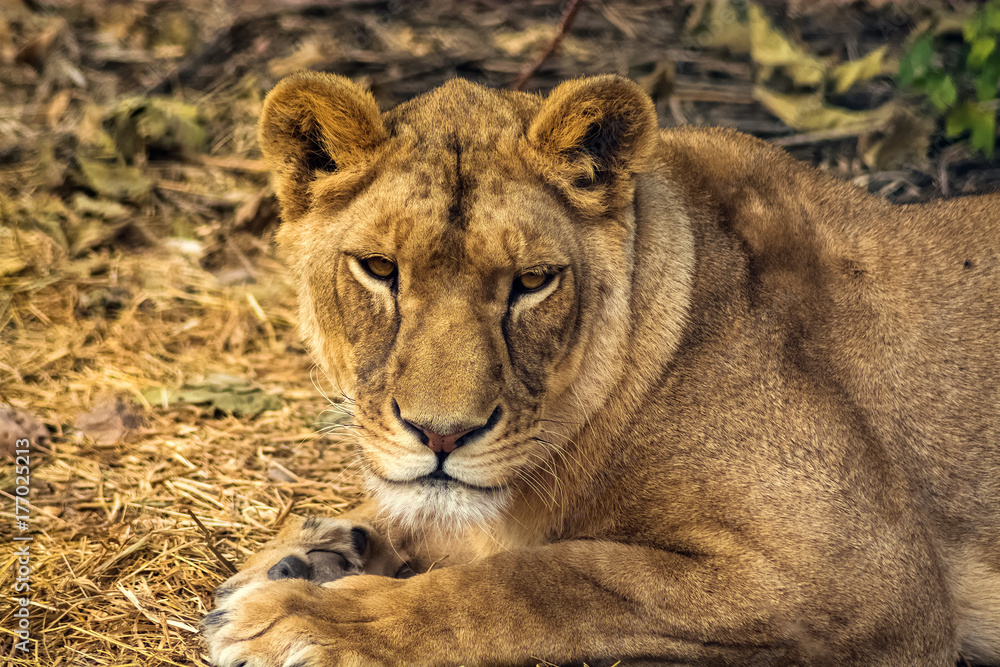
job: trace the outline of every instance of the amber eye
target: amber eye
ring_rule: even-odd
[[[387,279],[393,276],[396,271],[396,264],[388,258],[381,256],[371,256],[361,261],[363,267],[373,276],[380,279]]]
[[[531,270],[519,275],[516,280],[516,286],[524,291],[534,291],[546,284],[551,276],[540,270]]]

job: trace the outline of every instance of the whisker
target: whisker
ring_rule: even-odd
[[[544,471],[548,473],[551,477],[555,486],[553,492],[558,494],[561,498],[562,494],[562,481],[558,473],[555,461],[550,457],[544,457],[540,454],[536,452],[528,452],[532,457],[537,459],[543,467]],[[544,441],[537,439],[535,440],[543,445],[543,450],[545,445]],[[561,508],[561,503],[556,504]]]
[[[537,497],[545,503],[548,509],[552,509],[552,504],[557,501],[550,491],[546,492],[545,486],[544,482],[535,476],[535,469],[522,470],[517,471],[518,476],[530,487]]]
[[[560,420],[556,420],[547,418],[540,418],[535,420],[535,421],[539,423],[544,422],[552,423],[557,425],[568,426],[582,426],[585,424],[582,422],[576,422]]]
[[[567,442],[561,445],[545,440],[542,441],[556,452],[561,455],[564,461],[574,463],[582,474],[586,472],[585,467],[576,454],[567,448],[572,447],[576,450],[576,444],[574,440],[562,434],[544,429],[539,430],[547,436],[556,436],[561,437]]]

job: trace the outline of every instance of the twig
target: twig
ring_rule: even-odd
[[[512,90],[522,90],[524,86],[546,60],[556,51],[578,12],[586,0],[569,0],[560,19],[555,35],[546,50],[536,59],[532,65],[523,71],[517,80],[512,86]]]
[[[780,146],[793,146],[826,141],[831,141],[854,137],[866,131],[864,128],[832,128],[834,129],[823,130],[774,138],[769,140],[772,144]]]
[[[289,514],[296,503],[294,495],[289,501],[288,504],[283,507],[275,520],[272,527],[276,528],[280,527]]]
[[[190,516],[197,526],[203,533],[205,537],[207,547],[221,564],[232,574],[237,573],[237,568],[214,547],[214,539],[212,534],[189,508],[185,508],[185,512]]]

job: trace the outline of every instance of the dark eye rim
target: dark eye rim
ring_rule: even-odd
[[[523,270],[513,279],[511,290],[511,299],[527,294],[535,293],[544,289],[562,272],[565,267],[561,266],[538,266]],[[544,275],[544,279],[541,284],[533,288],[529,288],[521,284],[520,279],[524,274],[539,272]]]
[[[398,273],[398,264],[391,258],[385,255],[374,253],[358,257],[357,262],[365,273],[374,279],[379,281],[386,282],[394,281]],[[381,275],[374,272],[368,264],[369,260],[381,258],[389,262],[394,266],[392,272],[387,275]]]

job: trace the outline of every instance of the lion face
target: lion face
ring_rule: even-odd
[[[371,488],[396,505],[430,515],[488,513],[506,498],[506,489],[545,454],[539,420],[546,400],[560,392],[559,377],[572,374],[580,330],[579,257],[575,257],[571,221],[552,195],[513,180],[513,175],[495,174],[497,182],[457,185],[441,182],[440,171],[455,156],[444,146],[422,148],[437,155],[406,168],[390,168],[377,175],[369,187],[335,216],[318,240],[323,259],[311,262],[302,276],[311,298],[309,319],[324,347],[348,352],[317,355],[332,377],[342,378],[344,392],[355,399],[354,422],[362,429],[359,441]],[[464,187],[461,204],[455,202],[457,187]],[[545,218],[548,230],[536,223]]]
[[[261,122],[261,144],[274,169],[285,222],[278,236],[299,282],[302,332],[317,361],[353,403],[359,446],[369,488],[393,516],[408,523],[435,521],[458,526],[488,522],[504,510],[516,488],[539,489],[546,466],[565,453],[565,434],[611,384],[598,370],[608,354],[601,338],[615,338],[614,315],[628,305],[631,174],[642,158],[645,134],[655,133],[655,118],[646,98],[626,82],[608,77],[584,90],[557,91],[546,103],[530,95],[496,93],[458,80],[381,116],[368,94],[340,77],[305,74],[287,78],[269,95]],[[646,104],[638,110],[601,104],[624,90]],[[640,121],[607,113],[620,108],[629,109]],[[592,109],[580,119],[574,115],[580,106]]]

